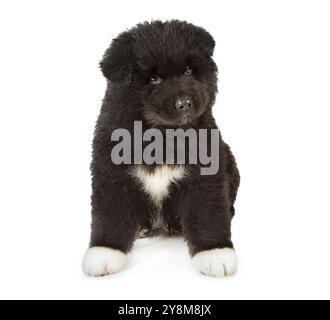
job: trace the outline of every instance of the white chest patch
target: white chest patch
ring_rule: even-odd
[[[132,173],[134,177],[136,177],[141,184],[144,190],[150,197],[156,206],[161,206],[163,200],[168,197],[169,193],[169,187],[171,183],[175,183],[182,179],[185,175],[185,168],[182,166],[178,166],[174,167],[163,165],[165,166],[161,166],[151,173],[147,171],[141,166],[136,166]]]

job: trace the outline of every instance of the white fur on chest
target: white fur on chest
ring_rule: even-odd
[[[171,183],[176,183],[184,177],[185,173],[185,168],[182,166],[168,166],[166,165],[156,168],[154,172],[149,172],[143,169],[143,167],[138,165],[134,169],[132,173],[134,177],[138,179],[142,186],[144,191],[148,194],[156,206],[160,206],[163,200],[169,196],[169,188]]]

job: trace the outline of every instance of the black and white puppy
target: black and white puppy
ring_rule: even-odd
[[[107,79],[107,87],[100,114],[96,126],[93,144],[92,179],[92,228],[90,246],[83,260],[83,271],[90,276],[103,276],[118,272],[124,267],[127,261],[127,255],[138,237],[160,235],[176,236],[182,235],[187,243],[194,265],[198,271],[206,275],[223,277],[233,275],[237,268],[237,259],[231,239],[231,221],[234,214],[234,204],[240,179],[235,160],[228,146],[220,137],[218,145],[218,171],[211,175],[201,175],[201,163],[187,164],[148,164],[144,162],[128,164],[114,164],[111,154],[117,142],[113,141],[112,134],[117,128],[123,128],[133,134],[135,121],[142,122],[143,132],[149,129],[157,129],[163,132],[167,129],[218,129],[212,114],[212,109],[217,91],[217,68],[212,58],[215,42],[211,35],[203,29],[188,23],[179,21],[155,22],[144,23],[120,34],[106,51],[100,64],[102,72]]]

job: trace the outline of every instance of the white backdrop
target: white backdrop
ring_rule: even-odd
[[[178,0],[156,1],[73,1],[12,1],[0,2],[0,232],[0,298],[10,298],[169,299],[292,298],[330,298],[330,259],[329,255],[330,227],[329,183],[330,179],[329,122],[330,94],[330,5],[328,1],[279,0],[275,1],[208,1]],[[162,19],[185,19],[209,30],[217,42],[215,60],[219,68],[219,94],[214,111],[224,138],[231,146],[236,156],[242,177],[233,227],[233,238],[241,261],[237,276],[223,280],[207,278],[196,273],[191,265],[186,247],[181,240],[156,239],[138,242],[126,271],[106,279],[93,280],[84,277],[80,269],[81,260],[89,240],[90,206],[90,176],[89,169],[92,134],[106,84],[98,68],[98,62],[113,37],[136,23],[157,18]]]

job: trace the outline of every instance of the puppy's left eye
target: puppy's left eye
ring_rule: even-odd
[[[189,66],[187,66],[184,73],[186,74],[184,75],[191,75],[193,71],[193,69]]]

